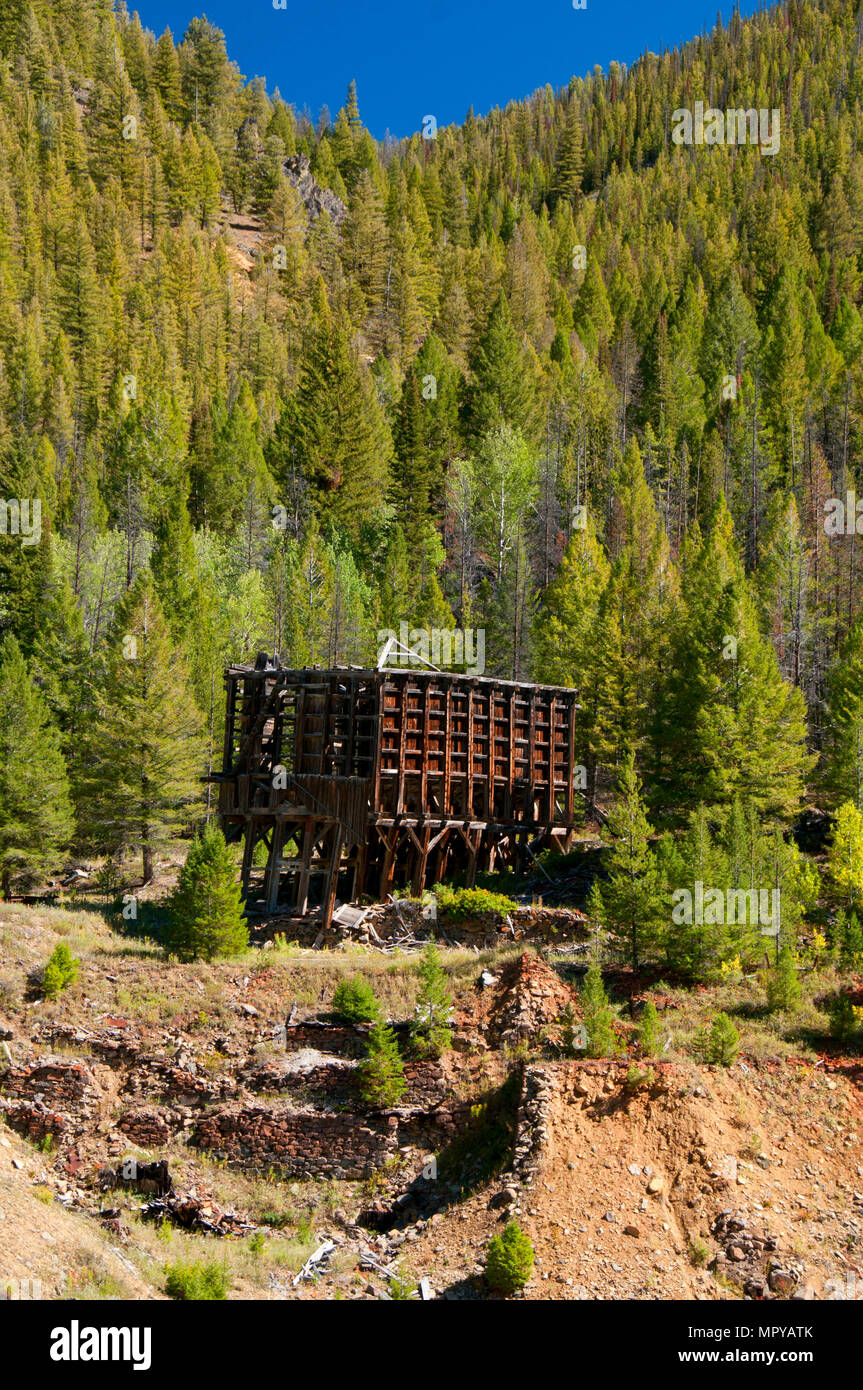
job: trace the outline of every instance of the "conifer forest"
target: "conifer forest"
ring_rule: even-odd
[[[356,1096],[308,1112],[307,1158],[322,1124],[427,1105],[430,1072],[453,1108],[446,1143],[399,1129],[398,1152],[434,1153],[465,1206],[465,1240],[485,1248],[459,1271],[459,1297],[776,1298],[823,1290],[861,1258],[860,1060],[863,1043],[863,6],[859,0],[782,0],[746,18],[736,10],[681,45],[581,74],[448,125],[418,114],[413,135],[375,138],[363,121],[363,90],[351,81],[336,114],[309,111],[283,83],[242,75],[227,34],[203,15],[159,34],[122,0],[0,0],[0,1024],[58,1020],[128,951],[143,979],[104,994],[99,1015],[193,1034],[247,1009],[241,1026],[298,1028],[323,1004],[363,1041]],[[766,1183],[773,1096],[732,1098],[777,1059],[842,1070],[846,1158],[829,1153],[843,1262],[749,1239],[728,1214],[750,1191],[734,1184],[716,1216],[693,1177],[672,1274],[644,1284],[622,1246],[601,1276],[557,1266],[499,1145],[542,1057],[578,1107],[604,1065],[634,1110],[626,1162],[645,1166],[625,1249],[643,1245],[647,1203],[670,1202],[654,1120],[683,1066],[705,1067],[725,1148]],[[339,1129],[306,1172],[287,1140],[258,1155],[234,1089],[198,1118],[200,1149],[295,1180],[368,1181],[385,1151]],[[250,1191],[220,1192],[248,1213],[249,1268],[184,1264],[176,1244],[135,1264],[158,1297],[233,1298],[294,1216],[255,1216]],[[422,1264],[430,1197],[400,1254],[379,1244],[356,1287],[382,1277],[387,1297],[445,1297],[444,1243]],[[321,1210],[305,1214],[285,1294],[274,1262],[266,1296],[353,1297],[344,1248],[320,1255]],[[62,1147],[15,1069],[36,1064],[1,1026],[0,1103],[11,1131]],[[451,1071],[488,1048],[507,1061],[493,1099],[459,1115],[470,1086]],[[591,1142],[550,1101],[557,1195]],[[283,996],[213,1002],[264,960],[287,972]],[[140,1117],[120,1128],[142,1163],[180,1140]],[[239,1060],[230,1076],[277,1109],[289,1081],[250,1082]],[[529,1002],[508,1034],[492,991]],[[507,1221],[485,1207],[493,1183],[505,1182]],[[749,1152],[729,1116],[751,1103]],[[577,1230],[587,1186],[559,1218]]]

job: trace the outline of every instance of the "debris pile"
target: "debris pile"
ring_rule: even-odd
[[[255,1224],[244,1219],[234,1210],[221,1207],[211,1198],[193,1188],[184,1193],[173,1193],[150,1201],[142,1210],[143,1218],[161,1221],[169,1221],[187,1231],[229,1238],[237,1238],[252,1234],[259,1229]]]
[[[759,1232],[752,1229],[748,1217],[742,1212],[724,1208],[715,1219],[710,1229],[720,1246],[710,1266],[713,1271],[721,1270],[727,1279],[741,1287],[745,1296],[752,1298],[791,1297],[801,1282],[803,1270],[797,1261],[775,1255],[778,1243],[776,1237],[767,1230]]]
[[[543,1031],[556,1024],[567,1007],[575,1007],[574,996],[552,968],[533,952],[527,952],[505,965],[492,998],[486,1021],[486,1038],[494,1047],[512,1046],[527,1040],[535,1042]]]

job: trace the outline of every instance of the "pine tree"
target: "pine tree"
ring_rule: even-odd
[[[165,934],[166,951],[184,961],[200,959],[211,961],[217,957],[237,954],[248,946],[249,933],[238,878],[237,866],[220,829],[207,824],[193,840],[178,879],[177,886],[169,900],[170,921]]]
[[[396,1036],[390,1025],[379,1019],[371,1029],[368,1040],[368,1055],[360,1065],[361,1077],[361,1094],[366,1103],[376,1108],[387,1108],[397,1104],[406,1089],[403,1064],[399,1052]]]
[[[646,957],[657,949],[665,914],[665,906],[654,855],[649,842],[651,832],[641,795],[641,786],[631,754],[624,764],[619,783],[619,798],[608,818],[608,828],[613,840],[607,863],[608,880],[602,887],[602,900],[607,928],[611,937],[627,955],[633,970],[637,970]]]
[[[67,774],[58,731],[51,722],[46,702],[31,680],[20,647],[11,635],[0,641],[0,885],[4,899],[10,896],[14,878],[34,879],[57,863],[73,832],[73,819]]]
[[[330,311],[323,285],[319,280],[314,301],[316,328],[297,396],[290,410],[299,461],[319,508],[326,504],[328,511],[350,533],[354,534],[374,510],[388,482],[392,445],[390,433],[368,377],[350,350],[344,323]]]
[[[552,195],[555,200],[567,200],[575,204],[581,191],[583,160],[583,143],[577,102],[571,94],[566,110],[565,122],[559,143],[552,186]]]
[[[453,1001],[436,946],[431,942],[424,948],[418,971],[421,983],[421,987],[417,997],[411,1028],[412,1045],[421,1056],[437,1057],[450,1046],[452,1035],[450,1024],[453,1013]]]
[[[613,1015],[604,986],[600,967],[596,961],[592,961],[586,973],[580,992],[581,1010],[587,1037],[585,1056],[596,1058],[614,1056],[617,1050],[612,1024]]]
[[[655,1057],[660,1052],[660,1039],[659,1016],[655,1004],[648,999],[644,1007],[639,1024],[638,1035],[639,1046],[644,1057]]]
[[[798,1007],[801,995],[801,987],[793,954],[789,947],[785,946],[780,951],[778,960],[774,969],[769,972],[766,984],[768,1007],[771,1012],[792,1012]]]
[[[801,692],[783,680],[771,642],[760,633],[753,597],[734,542],[731,517],[722,499],[706,538],[696,535],[684,559],[681,581],[686,603],[672,633],[670,657],[656,702],[651,777],[656,805],[677,815],[701,801],[709,805],[730,806],[736,792],[763,813],[787,820],[795,811],[815,760],[806,753],[804,706]]]
[[[172,833],[190,824],[200,800],[201,720],[188,686],[188,675],[182,658],[171,642],[151,574],[144,571],[118,606],[94,695],[95,715],[86,733],[85,751],[77,775],[76,799],[87,842],[112,854],[136,846],[142,853],[144,882],[152,878],[155,853],[167,845]]]
[[[863,905],[863,813],[849,800],[840,806],[835,817],[832,836],[828,848],[828,873],[834,884],[842,902],[848,905],[851,911]]]
[[[465,409],[465,426],[475,441],[505,423],[515,430],[529,431],[533,413],[533,406],[530,373],[526,368],[525,354],[515,332],[505,294],[501,291],[494,305],[484,332],[478,341],[470,360],[472,387]]]
[[[863,810],[863,610],[860,611],[828,676],[828,744],[824,754],[821,775],[832,804],[837,805],[849,799],[859,810]]]

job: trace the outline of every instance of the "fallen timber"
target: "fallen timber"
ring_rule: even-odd
[[[472,887],[478,873],[506,865],[521,867],[540,849],[554,844],[567,853],[576,824],[575,690],[410,668],[375,670],[349,668],[292,670],[261,654],[253,666],[231,666],[226,673],[227,698],[222,768],[210,778],[219,785],[219,812],[227,838],[243,840],[242,885],[248,914],[319,913],[323,928],[329,927],[337,901],[386,897],[396,886],[416,894],[457,873]]]

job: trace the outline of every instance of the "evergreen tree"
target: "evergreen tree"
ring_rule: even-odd
[[[4,899],[10,897],[13,880],[22,876],[31,881],[55,865],[72,836],[73,820],[67,774],[58,732],[51,721],[46,702],[31,680],[21,650],[14,637],[7,635],[0,643],[0,885]]]
[[[787,945],[781,949],[775,968],[769,972],[766,985],[768,1004],[770,1011],[792,1012],[798,1007],[801,994],[801,987],[793,954]]]
[[[586,973],[580,992],[581,1009],[587,1038],[585,1055],[593,1058],[612,1057],[617,1051],[612,1024],[613,1015],[604,986],[600,967],[596,961],[592,961]]]
[[[403,1064],[399,1053],[397,1040],[393,1029],[380,1018],[374,1024],[368,1037],[368,1055],[360,1065],[361,1077],[361,1093],[367,1104],[376,1108],[386,1108],[397,1104],[406,1089]]]
[[[431,942],[424,948],[419,968],[421,987],[417,997],[411,1028],[412,1046],[423,1056],[437,1057],[450,1046],[452,1035],[450,1024],[453,1013],[453,1001],[436,946]]]
[[[760,634],[754,602],[734,544],[731,517],[721,501],[707,538],[696,537],[684,560],[682,582],[686,602],[672,634],[670,659],[656,705],[652,776],[655,804],[678,815],[697,801],[727,807],[737,792],[764,814],[788,819],[798,806],[805,779],[815,760],[806,754],[804,708],[801,692],[783,681],[771,643]]]
[[[94,696],[95,716],[87,734],[85,751],[77,775],[76,799],[86,841],[111,854],[136,846],[142,854],[144,882],[153,876],[155,854],[168,844],[171,833],[188,825],[200,800],[201,720],[188,687],[188,674],[179,652],[173,647],[150,572],[144,571],[118,606]]]
[[[608,878],[602,889],[602,900],[607,930],[614,941],[627,955],[634,971],[657,948],[665,916],[665,905],[658,874],[655,856],[649,844],[650,829],[641,795],[641,787],[631,754],[623,766],[619,786],[619,799],[609,816],[608,827],[613,839],[607,862]]]
[[[849,800],[859,809],[863,811],[863,610],[861,610],[828,677],[828,717],[829,741],[823,760],[822,777],[832,805],[837,805]]]
[[[863,813],[850,801],[842,804],[836,813],[831,840],[828,849],[828,873],[835,886],[841,901],[853,910],[859,907],[863,901]]]
[[[572,97],[566,109],[565,122],[560,139],[555,166],[552,193],[556,200],[565,199],[575,203],[580,193],[583,163],[583,147],[578,104]]]
[[[660,1051],[660,1039],[659,1016],[655,1005],[652,1001],[648,1000],[644,1007],[640,1021],[638,1033],[638,1040],[642,1054],[646,1057],[655,1057]]]
[[[318,283],[314,304],[316,319],[315,335],[291,415],[301,469],[320,508],[326,500],[330,513],[351,533],[356,534],[362,522],[373,512],[388,481],[392,445],[390,433],[369,381],[349,348],[345,327],[329,309],[322,282]]]
[[[200,959],[211,961],[217,957],[237,954],[248,946],[249,935],[238,878],[237,866],[220,829],[207,824],[193,840],[169,903],[170,919],[165,935],[166,951],[184,961]]]
[[[530,373],[526,368],[525,355],[514,329],[508,303],[502,291],[494,304],[484,332],[479,339],[470,359],[472,387],[464,412],[466,428],[475,441],[505,423],[515,430],[529,431],[533,413]]]

